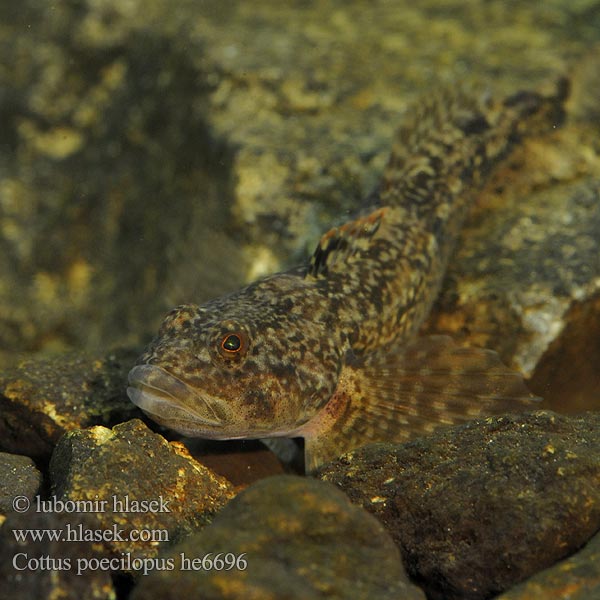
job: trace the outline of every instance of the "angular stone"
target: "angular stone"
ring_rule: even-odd
[[[127,373],[136,358],[134,353],[116,352],[104,357],[95,358],[79,355],[72,355],[43,359],[25,359],[15,368],[0,372],[0,448],[47,461],[59,437],[68,431],[93,425],[110,425],[141,414],[130,402],[125,393]]]
[[[586,600],[600,597],[600,534],[597,533],[579,552],[549,568],[539,573],[505,593],[498,596],[496,600]]]
[[[67,433],[57,445],[50,464],[53,493],[58,501],[71,501],[86,509],[85,502],[89,503],[97,530],[111,530],[115,527],[121,532],[118,537],[112,537],[103,544],[112,554],[118,556],[124,553],[134,558],[154,558],[160,548],[204,526],[227,502],[234,494],[233,486],[193,459],[182,444],[175,442],[168,443],[161,435],[152,432],[138,419],[115,426],[112,430],[99,426]],[[131,536],[149,536],[138,541]]]
[[[0,520],[2,514],[6,514],[14,509],[13,501],[17,496],[26,498],[31,501],[39,489],[42,479],[41,473],[36,468],[34,463],[29,457],[4,453],[0,453]]]
[[[378,517],[400,547],[408,572],[426,591],[431,599],[486,598],[499,593],[576,551],[600,528],[600,413],[589,413],[576,418],[540,411],[532,414],[493,417],[440,431],[405,445],[374,444],[352,452],[323,468],[320,477],[339,486],[352,500]]]
[[[407,581],[397,548],[379,523],[359,507],[353,506],[343,494],[332,486],[310,479],[285,475],[268,478],[254,484],[241,493],[202,531],[189,537],[168,554],[174,565],[173,570],[158,571],[141,580],[131,598],[175,598],[188,597],[275,600],[281,598],[304,600],[321,598],[342,599],[424,599],[423,593]],[[200,567],[204,556],[216,561],[218,557],[240,565],[229,569]]]

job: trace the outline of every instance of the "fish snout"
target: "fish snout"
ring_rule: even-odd
[[[127,393],[131,401],[152,419],[163,425],[187,435],[206,435],[207,431],[222,427],[227,419],[226,408],[208,399],[188,384],[158,365],[148,364],[134,366],[129,373]]]

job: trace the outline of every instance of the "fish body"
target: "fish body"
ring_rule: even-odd
[[[167,315],[157,335],[130,373],[128,393],[132,401],[156,421],[186,435],[216,439],[287,437],[305,437],[306,469],[310,471],[346,451],[372,441],[402,441],[445,424],[528,406],[532,399],[520,375],[502,366],[496,354],[488,350],[458,348],[445,336],[416,337],[416,333],[434,302],[451,252],[471,202],[492,169],[523,136],[560,124],[567,87],[561,80],[551,95],[523,91],[500,102],[478,101],[460,92],[444,92],[418,106],[398,133],[390,159],[372,203],[349,222],[324,234],[309,262],[288,272],[275,274],[201,306],[188,304],[176,308]]]

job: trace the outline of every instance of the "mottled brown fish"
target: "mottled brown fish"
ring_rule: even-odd
[[[156,422],[189,436],[217,439],[287,437],[305,437],[305,463],[308,472],[346,451],[373,441],[402,441],[440,426],[494,413],[511,412],[531,405],[532,399],[519,374],[507,369],[491,350],[457,348],[446,336],[415,337],[436,296],[452,249],[472,199],[490,171],[522,136],[559,125],[568,86],[562,80],[551,95],[522,91],[500,102],[475,100],[460,92],[442,93],[418,106],[397,137],[389,163],[371,206],[353,220],[324,234],[309,264],[267,278],[203,305],[183,305],[168,313],[157,336],[129,374],[129,397]]]

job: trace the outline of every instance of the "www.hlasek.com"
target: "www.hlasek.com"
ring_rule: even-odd
[[[144,542],[161,543],[169,541],[169,532],[165,529],[138,529],[127,530],[118,527],[116,523],[107,529],[90,529],[80,523],[76,524],[66,523],[63,528],[53,529],[12,529],[16,542],[23,543],[28,541],[37,542],[43,541],[56,542]]]

